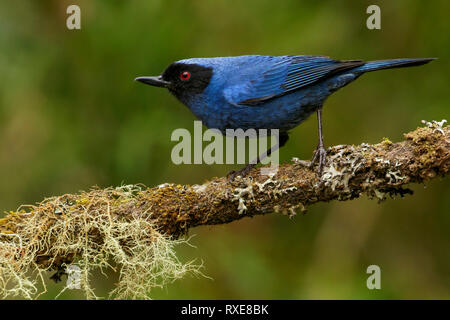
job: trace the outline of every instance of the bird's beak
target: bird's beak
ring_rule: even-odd
[[[137,81],[150,85],[154,86],[167,88],[170,84],[170,82],[163,80],[161,75],[159,76],[141,77],[139,77],[135,78],[135,81]]]

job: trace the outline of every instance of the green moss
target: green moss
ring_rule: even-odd
[[[387,148],[391,146],[393,143],[389,138],[385,137],[384,137],[381,143],[383,146]]]

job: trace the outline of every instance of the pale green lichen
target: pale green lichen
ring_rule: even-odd
[[[349,182],[358,170],[364,166],[366,159],[360,155],[354,152],[356,147],[350,146],[335,146],[328,151],[331,153],[328,160],[328,166],[325,167],[320,181],[326,186],[328,186],[334,191],[338,188],[343,188],[344,192],[350,192],[349,187]],[[361,145],[361,149],[367,149],[367,146]]]
[[[262,193],[266,194],[270,197],[276,199],[280,196],[289,192],[297,190],[297,187],[293,186],[284,188],[281,181],[274,180],[275,173],[271,173],[265,181],[262,182],[254,181],[252,177],[243,178],[239,177],[239,182],[243,183],[246,187],[238,187],[234,188],[233,193],[232,201],[237,201],[238,205],[237,210],[240,215],[245,213],[248,209],[247,204],[254,202],[257,194]]]
[[[161,287],[189,273],[200,274],[199,267],[192,262],[182,263],[175,254],[174,248],[186,240],[177,240],[160,232],[153,222],[151,213],[135,215],[124,207],[143,191],[143,187],[132,185],[112,189],[94,190],[76,195],[67,195],[47,199],[38,205],[29,207],[27,212],[15,212],[2,219],[0,226],[0,296],[4,298],[11,297],[36,298],[46,290],[46,279],[49,272],[58,271],[52,278],[57,279],[65,272],[67,267],[76,265],[79,270],[80,288],[88,299],[99,299],[92,285],[92,273],[99,269],[103,274],[106,269],[116,270],[119,274],[119,280],[110,294],[111,298],[147,299],[152,288]],[[64,286],[62,292],[71,288]]]
[[[422,123],[433,129],[433,132],[438,132],[442,134],[444,134],[443,128],[447,122],[448,121],[444,119],[440,121],[438,121],[432,120],[431,122],[425,121],[427,120],[422,120]]]
[[[238,201],[238,207],[237,207],[239,214],[243,214],[247,211],[247,207],[245,203],[247,198],[248,199],[254,198],[253,190],[253,186],[250,182],[245,188],[235,188],[233,193],[233,197],[232,201]]]

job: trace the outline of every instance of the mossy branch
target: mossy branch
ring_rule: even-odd
[[[380,201],[390,197],[413,192],[404,186],[448,175],[450,163],[450,130],[441,123],[434,121],[404,135],[404,141],[393,143],[386,139],[376,145],[362,144],[357,146],[345,145],[335,146],[328,149],[328,163],[321,178],[307,166],[308,162],[295,159],[290,163],[282,165],[273,176],[260,175],[260,169],[253,169],[246,178],[238,178],[231,184],[226,177],[216,178],[201,185],[165,184],[152,188],[136,185],[102,189],[96,188],[91,191],[49,198],[34,206],[24,206],[0,220],[0,295],[19,295],[31,297],[36,290],[35,282],[26,274],[30,271],[37,272],[42,280],[42,272],[53,269],[60,270],[74,262],[81,266],[83,274],[82,285],[88,297],[96,297],[89,286],[89,275],[92,269],[110,267],[111,261],[121,267],[121,278],[114,293],[118,297],[145,297],[150,288],[178,278],[188,271],[199,271],[191,264],[181,264],[172,251],[173,244],[192,227],[227,223],[247,217],[275,212],[291,216],[317,202],[355,199],[365,194]]]
[[[231,184],[226,177],[214,179],[201,185],[187,185],[165,184],[145,191],[121,210],[141,214],[149,211],[162,233],[179,236],[187,232],[189,228],[201,225],[225,224],[246,217],[276,212],[292,215],[299,209],[304,211],[309,206],[318,202],[327,202],[333,200],[352,200],[364,194],[382,201],[389,196],[403,195],[412,191],[403,187],[411,183],[421,183],[439,176],[443,177],[448,174],[450,163],[450,129],[435,122],[424,128],[422,127],[404,135],[405,140],[394,144],[387,139],[376,145],[362,144],[357,146],[343,145],[335,146],[328,149],[328,163],[321,178],[314,170],[309,169],[309,161],[301,161],[294,158],[292,163],[282,165],[273,177],[260,175],[260,169],[255,169],[244,179],[238,178]]]

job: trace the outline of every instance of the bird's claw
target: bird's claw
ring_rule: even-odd
[[[326,158],[327,152],[323,145],[319,145],[316,149],[314,153],[313,157],[311,161],[310,168],[312,169],[315,163],[318,162],[318,171],[319,175],[321,175],[326,164]]]
[[[255,165],[255,164],[250,163],[243,168],[239,170],[234,170],[230,171],[227,175],[228,178],[230,183],[232,183],[237,176],[245,177]]]

